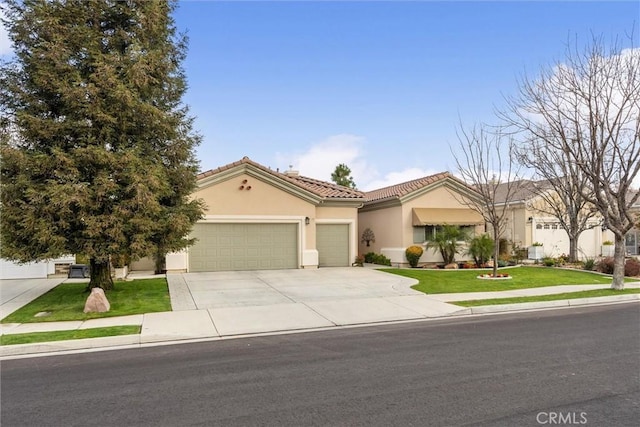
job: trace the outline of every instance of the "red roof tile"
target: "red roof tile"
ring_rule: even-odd
[[[319,196],[331,199],[364,199],[364,193],[350,188],[341,186],[336,184],[298,175],[288,175],[271,169],[251,160],[245,156],[241,160],[207,171],[200,173],[196,178],[200,180],[244,164],[252,166],[310,192]]]
[[[366,202],[372,202],[386,199],[399,198],[412,192],[439,181],[448,178],[458,179],[448,172],[443,172],[409,181],[394,185],[371,191],[365,193]]]

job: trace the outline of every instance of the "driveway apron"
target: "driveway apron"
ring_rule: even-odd
[[[459,312],[463,315],[467,310],[431,298],[410,288],[417,280],[365,268],[324,268],[312,270],[271,270],[169,274],[167,276],[174,311],[193,310],[207,310],[218,335],[222,336],[315,328],[427,318]]]

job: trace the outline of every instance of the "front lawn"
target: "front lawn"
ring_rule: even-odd
[[[0,323],[26,323],[80,320],[167,311],[171,311],[171,307],[168,286],[165,278],[150,279],[116,282],[115,289],[106,292],[106,296],[111,306],[110,311],[105,313],[83,313],[84,306],[89,293],[85,292],[87,283],[63,283],[3,319]],[[48,312],[52,314],[43,317],[34,317],[38,313]]]
[[[531,296],[475,300],[460,301],[450,302],[453,304],[468,307],[490,305],[494,305],[531,302],[550,301],[583,298],[587,298],[607,296],[614,296],[628,294],[635,294],[640,293],[640,288],[628,288],[623,290],[605,289],[599,289],[558,294]]]
[[[440,270],[418,269],[382,269],[382,271],[416,279],[420,282],[411,288],[428,294],[449,293],[498,291],[562,285],[593,284],[611,284],[611,277],[585,271],[532,266],[498,269],[503,273],[507,273],[513,277],[509,280],[483,280],[476,278],[480,274],[491,272],[487,270]],[[634,279],[625,279],[630,282]]]

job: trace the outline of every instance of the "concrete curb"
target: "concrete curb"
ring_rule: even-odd
[[[607,296],[602,297],[582,298],[549,301],[518,303],[510,304],[490,305],[471,307],[467,307],[471,310],[471,314],[483,314],[533,310],[552,308],[572,307],[592,305],[609,304],[623,302],[629,302],[640,301],[640,294],[629,294],[625,295]]]
[[[65,354],[70,353],[130,349],[156,346],[242,338],[319,331],[325,331],[349,328],[433,320],[477,315],[486,315],[513,312],[522,312],[548,309],[628,303],[640,301],[640,293],[623,295],[551,301],[469,307],[460,307],[460,310],[434,317],[365,323],[283,331],[283,330],[259,333],[253,333],[222,336],[218,335],[196,336],[168,336],[163,339],[151,339],[143,334],[61,341],[0,346],[0,360],[5,360],[23,357],[33,357]]]

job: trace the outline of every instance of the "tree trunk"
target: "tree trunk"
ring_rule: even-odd
[[[111,276],[111,272],[110,263],[108,260],[104,261],[99,261],[94,258],[90,258],[90,274],[91,276],[89,284],[87,286],[87,291],[89,291],[93,288],[99,287],[106,291],[107,290],[111,290],[115,287]]]
[[[626,250],[624,236],[615,234],[614,264],[613,279],[611,288],[617,290],[623,290],[624,288],[625,253]]]
[[[166,258],[165,254],[161,253],[156,253],[154,257],[155,265],[155,274],[162,274],[166,272]]]
[[[493,271],[493,277],[497,276],[498,261],[499,253],[499,237],[497,231],[497,227],[493,227],[494,230],[493,235],[494,240]]]
[[[569,262],[574,263],[578,261],[578,237],[569,236],[570,249],[569,250]]]

